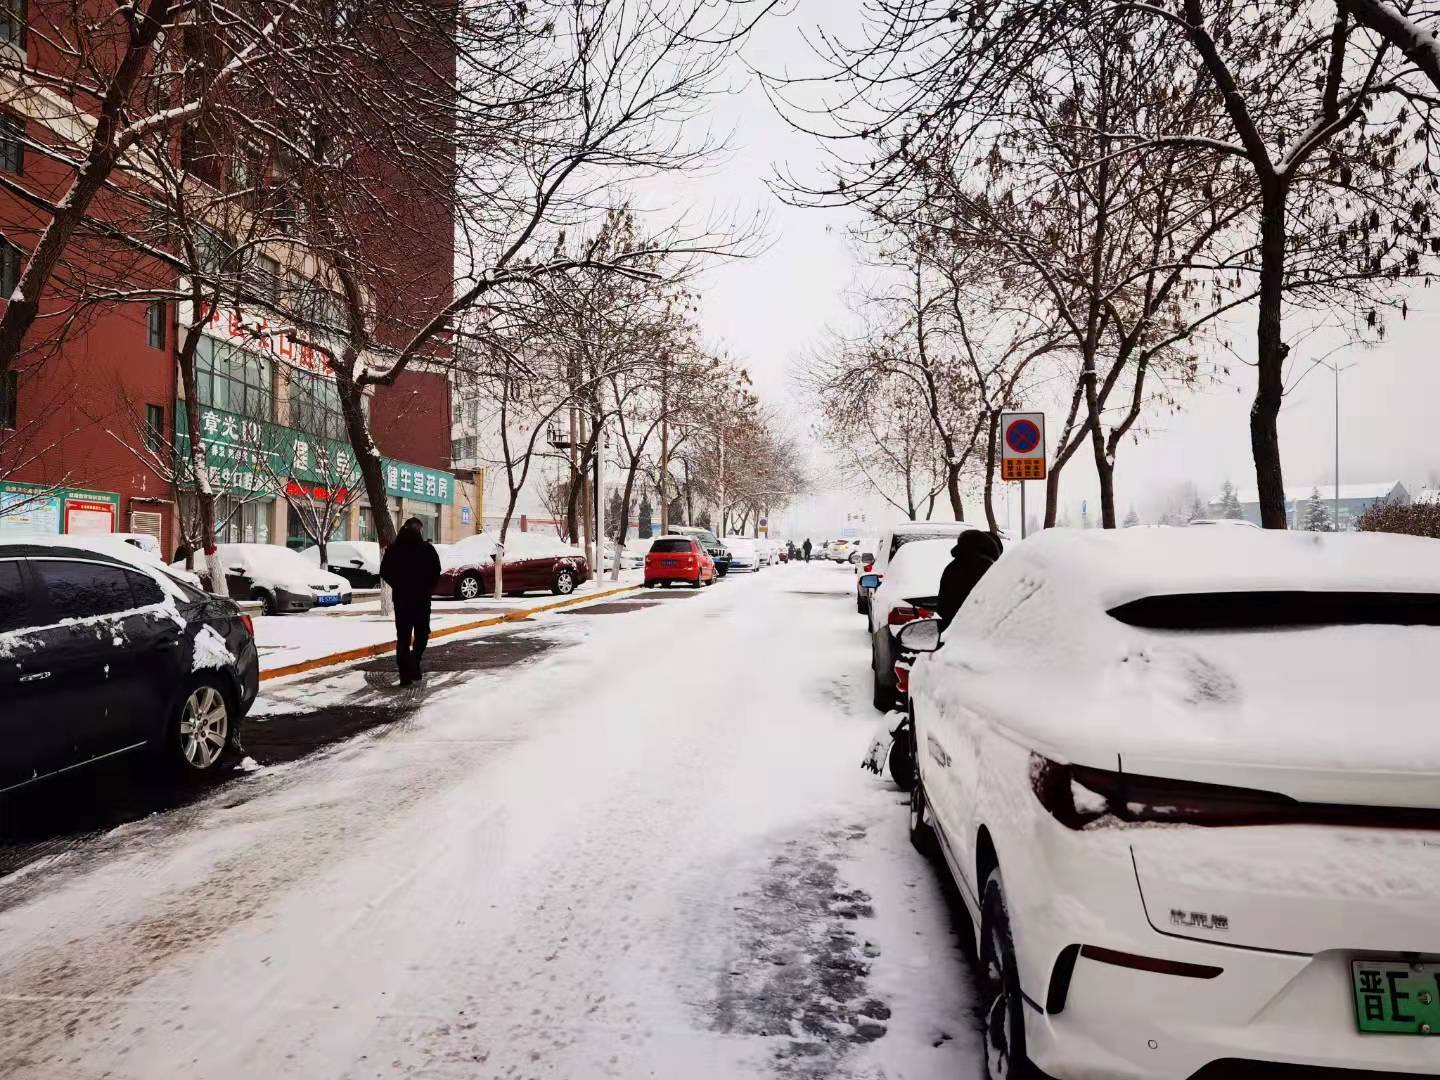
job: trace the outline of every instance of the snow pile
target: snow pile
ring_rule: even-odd
[[[1412,771],[1440,769],[1440,741],[1434,734],[1432,694],[1417,675],[1440,667],[1440,627],[1347,625],[1208,631],[1153,630],[1126,625],[1107,613],[1111,608],[1152,595],[1281,590],[1440,594],[1440,544],[1433,540],[1377,534],[1277,533],[1243,529],[1161,529],[1104,531],[1052,530],[1013,546],[970,595],[936,655],[922,658],[912,676],[912,694],[960,725],[986,722],[1015,732],[1058,757],[1109,769],[1121,757],[1331,768]]]
[[[584,553],[578,548],[563,542],[556,535],[510,531],[504,544],[506,561],[511,562],[525,559],[551,557],[583,557]],[[466,537],[449,546],[444,557],[454,564],[473,563],[489,563],[493,558],[499,532],[487,532]]]
[[[224,669],[235,662],[235,658],[221,635],[211,626],[203,625],[194,640],[192,666],[192,672],[198,672],[205,669]]]

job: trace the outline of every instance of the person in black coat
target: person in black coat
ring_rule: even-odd
[[[430,632],[431,596],[441,575],[441,567],[437,551],[423,536],[423,524],[413,516],[403,524],[394,541],[386,550],[381,560],[380,577],[392,589],[397,641],[396,657],[402,686],[410,685],[421,677],[421,661]]]
[[[1001,542],[994,534],[980,529],[973,529],[962,533],[952,551],[952,560],[943,572],[940,584],[938,608],[942,633],[949,625],[974,587],[999,557],[1003,549]]]
[[[807,564],[811,560],[812,544],[810,539],[806,538],[803,543],[802,547],[804,560]]]

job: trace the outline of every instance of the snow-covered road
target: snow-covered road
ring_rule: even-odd
[[[980,1073],[967,967],[935,873],[906,843],[902,794],[857,767],[877,721],[868,704],[868,650],[849,568],[815,564],[777,567],[698,593],[641,597],[634,610],[546,616],[522,631],[564,643],[526,666],[429,680],[424,704],[403,721],[290,765],[257,773],[204,801],[124,827],[71,857],[0,882],[0,1078],[124,1078],[652,1077],[693,1079],[787,1075],[962,1079]]]

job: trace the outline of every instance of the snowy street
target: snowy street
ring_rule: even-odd
[[[751,1077],[964,1078],[984,1074],[973,1018],[971,975],[938,873],[908,845],[904,794],[858,767],[874,731],[868,646],[848,565],[778,566],[703,589],[637,593],[435,643],[422,689],[398,691],[391,658],[265,684],[244,734],[250,770],[212,791],[86,821],[84,804],[125,775],[71,779],[5,808],[0,876],[0,1076],[11,1078],[190,1078]],[[52,831],[26,816],[55,814],[70,822]]]

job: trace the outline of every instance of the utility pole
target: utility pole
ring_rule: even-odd
[[[725,444],[724,426],[722,419],[719,437],[719,519],[717,523],[717,536],[722,539],[726,534],[725,526],[726,502]]]
[[[669,534],[669,501],[667,491],[667,483],[669,475],[668,395],[668,379],[669,357],[667,353],[662,359],[661,400],[661,451],[659,477],[660,513],[660,535]]]
[[[604,438],[602,422],[597,414],[594,421],[595,451],[594,459],[595,523],[594,558],[592,564],[597,582],[604,572],[605,516],[604,463]]]

